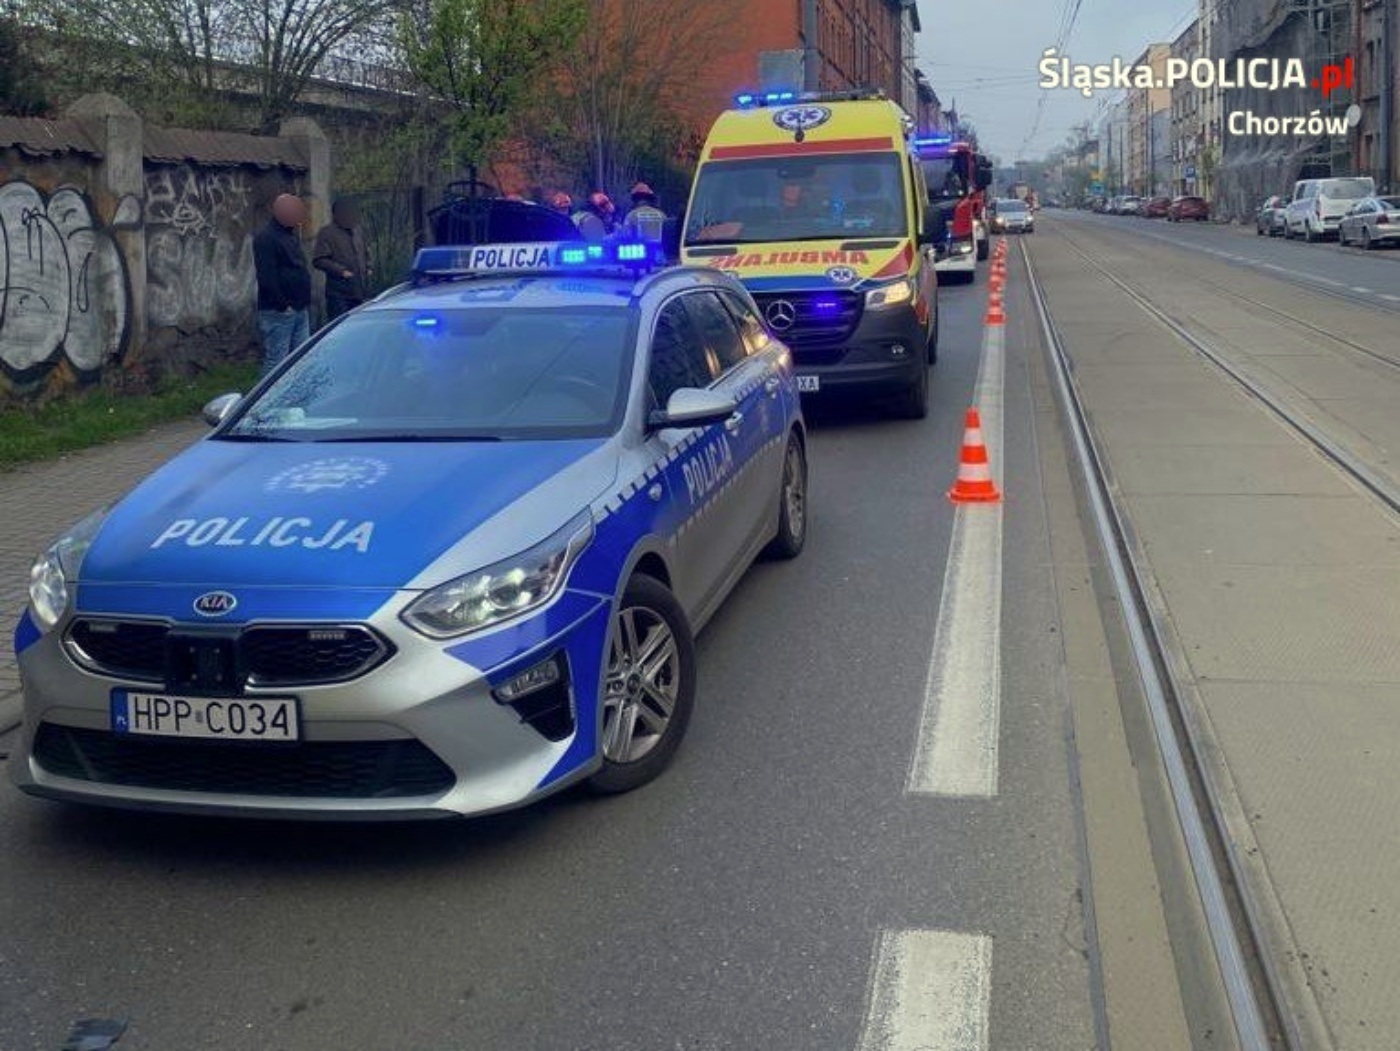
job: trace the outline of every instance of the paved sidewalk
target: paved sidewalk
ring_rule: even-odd
[[[20,705],[18,672],[13,651],[13,627],[27,600],[28,575],[35,556],[63,530],[93,510],[117,498],[161,464],[207,431],[200,421],[185,421],[161,426],[135,438],[0,473],[0,732],[18,722]]]
[[[1283,972],[1286,998],[1310,1049],[1393,1047],[1399,1030],[1400,892],[1393,877],[1400,861],[1400,645],[1400,523],[1263,409],[1095,274],[1049,232],[1032,249],[1118,490],[1155,579],[1152,599],[1166,608],[1195,715],[1208,739],[1208,764],[1223,793],[1229,830],[1244,858],[1248,888],[1264,916],[1266,940]],[[1228,273],[1190,279],[1166,265],[1162,248],[1148,259],[1136,246],[1080,229],[1073,234],[1100,262],[1188,315],[1233,356],[1317,352],[1307,339],[1290,348],[1267,318],[1209,295],[1200,282],[1231,280]],[[1346,305],[1327,304],[1316,321],[1355,339],[1375,319]],[[1366,377],[1371,397],[1397,404],[1400,379],[1376,368]],[[1306,380],[1304,393],[1321,398],[1348,364],[1339,360]]]

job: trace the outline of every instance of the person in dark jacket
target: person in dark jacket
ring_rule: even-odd
[[[309,338],[309,310],[311,291],[311,276],[298,232],[307,215],[306,205],[296,195],[282,194],[273,201],[271,220],[252,240],[258,289],[258,323],[264,346],[263,369],[265,373],[274,368],[294,349]]]
[[[357,205],[347,198],[335,201],[332,210],[332,221],[320,230],[316,238],[312,255],[313,265],[326,274],[325,293],[325,320],[329,322],[364,302],[367,296],[367,258]]]

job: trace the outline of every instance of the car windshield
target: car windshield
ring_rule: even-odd
[[[1329,180],[1320,186],[1319,195],[1341,200],[1356,200],[1372,195],[1375,189],[1373,181],[1369,178],[1349,178]]]
[[[906,235],[906,209],[900,155],[892,152],[793,158],[788,157],[709,162],[700,169],[686,230],[686,244],[714,242],[739,243],[815,240],[851,237],[902,237]]]
[[[632,358],[632,313],[627,306],[536,309],[456,305],[448,310],[371,310],[349,316],[316,341],[218,437],[235,440],[355,441],[564,439],[603,436],[615,432],[623,411]]]
[[[1389,196],[1378,199],[1388,210],[1400,209],[1400,196]]]
[[[1023,213],[1027,211],[1026,205],[1023,202],[1015,200],[1006,200],[998,203],[997,208],[998,212],[1017,213]]]

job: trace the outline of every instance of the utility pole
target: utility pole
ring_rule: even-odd
[[[804,54],[803,53],[804,91],[818,91],[820,87],[820,53],[818,47],[818,8],[817,0],[802,0],[802,15]]]
[[[1388,192],[1394,191],[1394,160],[1396,111],[1394,98],[1396,77],[1395,64],[1397,57],[1395,51],[1394,34],[1400,27],[1397,23],[1397,8],[1400,4],[1400,0],[1384,0],[1382,7],[1382,41],[1383,61],[1381,65],[1380,122],[1378,141],[1381,157],[1379,184]]]

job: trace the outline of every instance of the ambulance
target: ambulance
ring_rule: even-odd
[[[939,326],[934,231],[923,174],[912,145],[912,122],[900,107],[875,90],[850,92],[742,94],[716,121],[703,148],[688,207],[682,242],[682,262],[732,272],[754,296],[772,333],[792,350],[800,390],[804,393],[891,397],[904,417],[921,418],[928,414],[929,368],[935,360]]]

